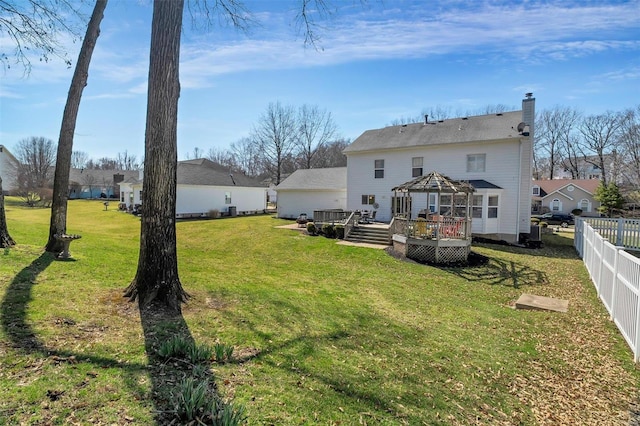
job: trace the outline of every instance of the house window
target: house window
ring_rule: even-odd
[[[431,214],[436,213],[437,209],[437,194],[433,193],[429,193],[428,199],[428,203],[429,211]]]
[[[591,211],[589,199],[582,199],[579,204],[579,208],[584,212],[589,212]]]
[[[121,202],[125,202],[125,193],[123,192],[121,192]],[[75,193],[75,190],[74,191]]]
[[[371,205],[375,204],[375,195],[371,194],[372,195],[368,195],[364,194],[366,195],[362,195],[362,204],[365,205]]]
[[[423,175],[423,157],[413,157],[412,160],[412,177],[418,177]]]
[[[384,178],[384,159],[379,159],[374,161],[374,169],[375,177],[376,179],[380,178]]]
[[[231,192],[225,192],[225,204],[231,204]]]
[[[484,216],[482,215],[483,201],[483,195],[473,195],[472,198],[472,218],[476,218],[480,219]]]
[[[139,199],[142,204],[143,198],[143,191],[140,191],[139,194]]]
[[[393,214],[397,216],[408,217],[411,210],[411,201],[412,201],[411,197],[405,196],[401,196],[397,197],[392,197]]]
[[[452,213],[451,209],[452,205],[452,195],[450,194],[441,194],[440,197],[440,205],[439,214],[442,215],[451,215]]]
[[[560,200],[558,199],[553,199],[551,203],[551,210],[556,212],[561,210],[560,206],[561,206]]]
[[[488,208],[487,217],[490,218],[496,218],[498,217],[499,197],[496,195],[492,196],[488,196]]]
[[[486,154],[468,154],[467,157],[467,172],[485,172]]]
[[[453,198],[454,202],[454,217],[467,217],[467,194],[455,194]]]
[[[540,187],[538,186],[533,186],[532,189],[532,194],[535,196],[539,196],[540,194]]]

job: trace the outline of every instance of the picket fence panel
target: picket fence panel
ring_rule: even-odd
[[[612,319],[631,348],[635,362],[640,361],[640,259],[624,250],[640,250],[640,227],[637,220],[581,219],[576,220],[574,246],[582,259],[599,296]],[[610,240],[616,241],[614,245]]]

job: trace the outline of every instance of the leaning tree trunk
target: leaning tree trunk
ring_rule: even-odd
[[[179,78],[179,59],[181,30],[184,0],[169,1],[155,0],[153,11],[145,140],[145,161],[143,185],[144,200],[142,210],[139,260],[136,276],[124,293],[131,301],[138,299],[141,309],[152,302],[161,303],[176,312],[181,312],[181,303],[187,300],[188,296],[182,288],[178,275],[175,216],[176,210],[177,128],[178,100],[180,91]]]
[[[15,242],[10,235],[8,231],[5,213],[4,202],[4,195],[2,185],[2,179],[0,176],[0,248],[6,248],[15,245]]]
[[[51,252],[61,252],[63,248],[63,243],[55,238],[55,234],[62,234],[66,233],[67,204],[69,187],[69,179],[73,146],[73,140],[78,112],[83,89],[87,84],[89,67],[93,51],[100,32],[100,25],[108,0],[97,0],[84,38],[72,80],[63,116],[57,152],[50,225],[48,241],[45,250]]]

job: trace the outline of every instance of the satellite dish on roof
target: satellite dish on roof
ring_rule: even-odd
[[[526,123],[522,122],[520,122],[517,126],[517,128],[518,132],[522,133],[524,130],[526,126]]]

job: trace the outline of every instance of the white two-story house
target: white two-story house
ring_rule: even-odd
[[[2,188],[4,193],[9,193],[17,189],[17,177],[19,162],[9,151],[5,146],[0,144],[0,177],[2,180]]]
[[[412,195],[410,200],[395,198],[392,188],[432,171],[436,171],[453,179],[469,181],[475,188],[472,210],[472,231],[474,235],[517,243],[521,235],[530,233],[532,155],[535,109],[535,98],[528,94],[522,102],[522,110],[518,111],[434,121],[425,120],[421,123],[392,126],[366,131],[344,150],[347,160],[347,210],[376,210],[378,220],[389,222],[395,210],[393,204],[408,203],[411,217],[417,217],[421,210],[446,214],[434,193],[428,201],[425,195]]]

